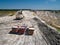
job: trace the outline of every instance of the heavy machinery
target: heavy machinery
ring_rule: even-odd
[[[23,13],[22,15],[22,11],[17,11],[15,20],[20,20],[24,18]]]
[[[10,34],[24,34],[24,33],[26,29],[25,27],[21,26],[13,26],[11,32],[10,30]]]
[[[34,29],[32,26],[31,28],[27,28],[25,32],[26,35],[33,35]]]
[[[18,35],[22,34],[29,35],[33,35],[34,31],[34,28],[32,27],[28,28],[27,26],[14,26],[13,28],[12,26],[12,30],[8,33],[13,34],[20,34]]]

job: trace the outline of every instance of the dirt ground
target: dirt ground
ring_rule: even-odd
[[[12,20],[15,19],[15,16],[8,16],[0,17],[0,45],[48,45],[44,38],[41,36],[43,35],[41,31],[39,29],[37,25],[36,21],[35,21],[32,19],[33,17],[35,17],[30,15],[31,16],[32,18],[26,18],[23,19],[18,21],[19,20]],[[22,25],[25,24],[28,26],[34,26],[35,30],[34,29],[34,34],[30,36],[28,35],[23,34],[23,35],[9,34],[9,33],[11,30],[12,26],[17,25]],[[28,15],[30,14],[28,13],[30,12],[25,13],[27,12],[22,12],[25,14],[23,15]]]

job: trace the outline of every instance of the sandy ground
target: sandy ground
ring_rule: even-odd
[[[42,34],[38,27],[36,22],[32,19],[34,17],[35,16],[32,16],[30,15],[32,17],[32,18],[24,18],[24,19],[18,21],[14,20],[12,20],[16,17],[14,16],[10,16],[0,17],[0,45],[47,45],[47,44],[43,37],[42,38]],[[35,30],[34,29],[34,34],[30,36],[28,35],[23,34],[23,35],[9,34],[9,33],[11,30],[12,26],[17,25],[23,25],[24,23],[28,26],[34,26]],[[24,12],[23,11],[24,15],[29,15],[29,14],[29,12],[26,13]]]

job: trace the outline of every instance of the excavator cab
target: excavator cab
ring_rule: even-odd
[[[16,14],[16,16],[15,20],[20,20],[24,18],[23,13],[22,15],[22,11],[18,11]]]

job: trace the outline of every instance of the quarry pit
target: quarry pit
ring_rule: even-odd
[[[22,11],[22,15],[24,15],[24,18],[20,20],[13,20],[15,19],[15,15],[11,16],[8,16],[0,17],[0,45],[60,45],[60,35],[55,29],[50,27],[42,20],[35,14],[34,16],[33,13],[34,12],[28,11]],[[32,35],[24,35],[23,33],[23,35],[9,34],[9,33],[11,30],[12,26],[16,25],[20,25],[18,26],[22,25],[25,24],[29,27],[30,26],[34,26],[35,30],[34,29],[34,34]]]

